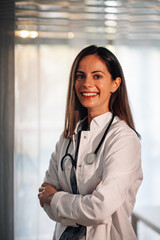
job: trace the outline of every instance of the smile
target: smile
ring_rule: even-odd
[[[84,96],[95,96],[99,93],[86,93],[82,92],[81,94]]]

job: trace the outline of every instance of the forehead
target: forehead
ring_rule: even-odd
[[[98,70],[108,71],[108,70],[105,63],[99,56],[95,55],[87,55],[89,56],[85,56],[80,62],[78,68],[79,71],[82,70],[84,71],[89,69],[90,70],[92,71],[93,69],[93,71]]]

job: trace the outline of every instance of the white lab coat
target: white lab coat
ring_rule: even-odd
[[[91,122],[89,131],[82,131],[77,162],[76,177],[79,191],[79,195],[72,194],[70,184],[70,173],[71,165],[70,161],[64,161],[65,175],[60,166],[62,157],[64,156],[69,139],[64,139],[62,134],[51,159],[48,171],[46,172],[45,181],[51,184],[60,191],[53,196],[50,206],[45,204],[44,208],[50,218],[57,222],[53,239],[58,240],[61,234],[67,226],[76,226],[79,224],[87,226],[86,240],[135,240],[136,237],[129,219],[134,206],[137,191],[142,181],[141,157],[140,142],[135,132],[123,121],[116,116],[107,135],[98,153],[95,161],[90,166],[86,162],[86,157],[89,153],[94,152],[112,116],[111,112],[109,112],[94,118]],[[79,123],[76,128],[74,136],[68,152],[74,156],[75,152],[77,138],[77,134]]]

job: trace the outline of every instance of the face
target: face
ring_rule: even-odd
[[[117,79],[113,81],[111,75],[108,70],[104,62],[96,55],[90,55],[85,57],[80,61],[78,69],[76,75],[75,86],[75,90],[78,98],[81,104],[88,109],[88,115],[92,118],[94,117],[102,114],[109,111],[109,102],[112,92],[116,91],[120,83],[120,78],[115,78]]]

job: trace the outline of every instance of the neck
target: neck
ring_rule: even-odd
[[[89,126],[92,120],[92,119],[105,113],[109,112],[109,109],[106,110],[101,112],[90,112],[88,109],[88,126]]]

